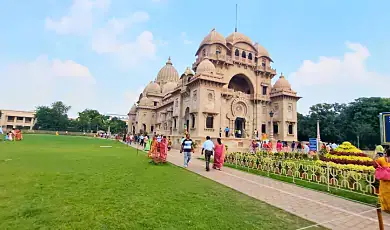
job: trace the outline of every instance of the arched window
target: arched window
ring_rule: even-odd
[[[242,58],[246,58],[246,52],[244,50],[242,53]]]
[[[239,50],[237,48],[235,51],[235,56],[239,56]]]
[[[248,55],[248,59],[251,60],[252,60],[252,54],[250,52]]]

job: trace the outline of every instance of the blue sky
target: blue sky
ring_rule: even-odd
[[[0,79],[3,95],[11,95],[18,91],[20,96],[3,98],[0,102],[0,108],[9,109],[32,110],[35,106],[49,104],[55,100],[62,100],[73,107],[71,111],[72,116],[85,108],[93,108],[105,113],[126,114],[143,87],[154,78],[169,56],[180,75],[194,60],[194,56],[199,44],[212,28],[227,36],[234,31],[235,19],[235,4],[238,3],[238,30],[264,46],[270,53],[278,73],[282,72],[302,98],[298,105],[298,111],[306,113],[310,105],[322,102],[348,102],[360,96],[377,96],[390,97],[390,92],[385,85],[390,78],[389,54],[390,50],[390,16],[387,11],[390,7],[390,1],[286,1],[231,1],[147,0],[142,1],[124,0],[41,0],[37,1],[3,1],[0,11]]]

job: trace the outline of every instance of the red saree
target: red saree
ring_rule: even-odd
[[[213,168],[217,169],[221,169],[224,163],[225,153],[225,148],[224,144],[219,145],[218,143],[216,144],[215,145],[214,161]]]
[[[167,156],[168,147],[168,143],[166,139],[164,139],[159,143],[160,147],[160,161],[164,163],[166,162]]]

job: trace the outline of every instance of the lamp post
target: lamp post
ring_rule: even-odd
[[[271,110],[269,114],[270,116],[270,133],[269,137],[272,144],[273,141],[273,120],[274,112],[272,111]]]
[[[317,119],[317,153],[319,151],[320,147],[319,148],[320,142],[320,128],[319,121],[320,121],[318,117]]]

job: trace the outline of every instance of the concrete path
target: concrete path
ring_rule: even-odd
[[[357,230],[364,229],[368,230],[375,229],[379,229],[376,211],[374,207],[347,200],[323,193],[300,187],[268,178],[225,167],[221,171],[213,170],[205,172],[205,162],[201,160],[197,159],[200,155],[195,153],[187,169],[200,175],[215,181],[250,196],[303,218],[322,225],[330,229],[348,230],[352,229]],[[172,149],[168,154],[168,161],[177,166],[183,166],[183,156],[178,150]],[[385,228],[390,230],[390,214],[383,213]],[[315,226],[302,226],[302,229],[315,229]]]

